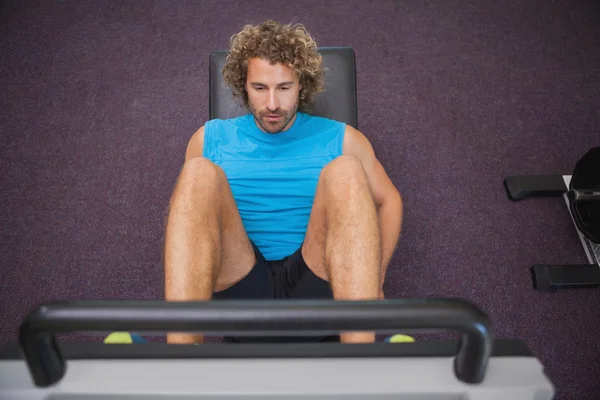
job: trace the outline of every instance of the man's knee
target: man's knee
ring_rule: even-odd
[[[195,195],[200,191],[205,194],[212,194],[222,196],[226,189],[227,179],[225,172],[219,166],[208,159],[203,157],[195,157],[185,161],[178,180],[177,186],[173,194],[174,197],[177,193],[186,193]]]
[[[185,161],[177,181],[175,189],[170,200],[170,208],[175,198],[184,193],[194,193],[198,190],[205,192],[219,193],[226,178],[224,171],[217,165],[208,159],[203,157],[195,157]]]
[[[360,160],[353,156],[347,155],[343,155],[338,157],[326,165],[323,170],[320,179],[322,184],[329,185],[340,185],[344,186],[351,185],[356,185],[363,186],[368,184],[366,174],[363,166]]]
[[[208,159],[203,157],[195,157],[186,161],[183,166],[181,173],[181,178],[206,184],[216,183],[220,183],[225,177],[224,171],[217,165]]]

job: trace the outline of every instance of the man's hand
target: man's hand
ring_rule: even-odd
[[[379,294],[379,300],[384,300],[385,298],[384,292],[382,288],[381,287]]]

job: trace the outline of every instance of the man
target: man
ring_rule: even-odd
[[[401,232],[402,198],[374,154],[371,144],[360,131],[343,123],[309,115],[305,110],[318,92],[323,91],[323,74],[317,45],[302,25],[281,25],[271,20],[256,26],[248,25],[231,39],[231,46],[223,73],[224,78],[250,113],[234,119],[209,121],[190,138],[186,151],[185,161],[171,199],[165,239],[165,285],[167,301],[191,301],[227,299],[305,299],[372,300],[384,298],[382,288],[387,267]],[[375,341],[374,332],[343,332],[340,337],[342,343],[366,343]],[[169,332],[167,343],[187,343],[202,342],[203,336]]]

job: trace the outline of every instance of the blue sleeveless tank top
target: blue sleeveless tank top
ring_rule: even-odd
[[[288,130],[275,134],[264,132],[257,126],[252,114],[226,120],[213,118],[204,125],[204,143],[203,156],[222,168],[227,177],[244,226],[249,237],[267,260],[279,260],[294,253],[300,246],[304,239],[321,170],[327,164],[342,154],[345,123],[298,112],[295,121]]]

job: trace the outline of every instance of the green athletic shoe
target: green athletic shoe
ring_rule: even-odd
[[[396,334],[385,339],[386,344],[387,343],[414,343],[415,339],[412,337],[408,335],[400,334]]]
[[[104,339],[103,344],[123,344],[144,343],[148,343],[145,339],[140,336],[136,334],[131,334],[128,332],[113,332]]]

